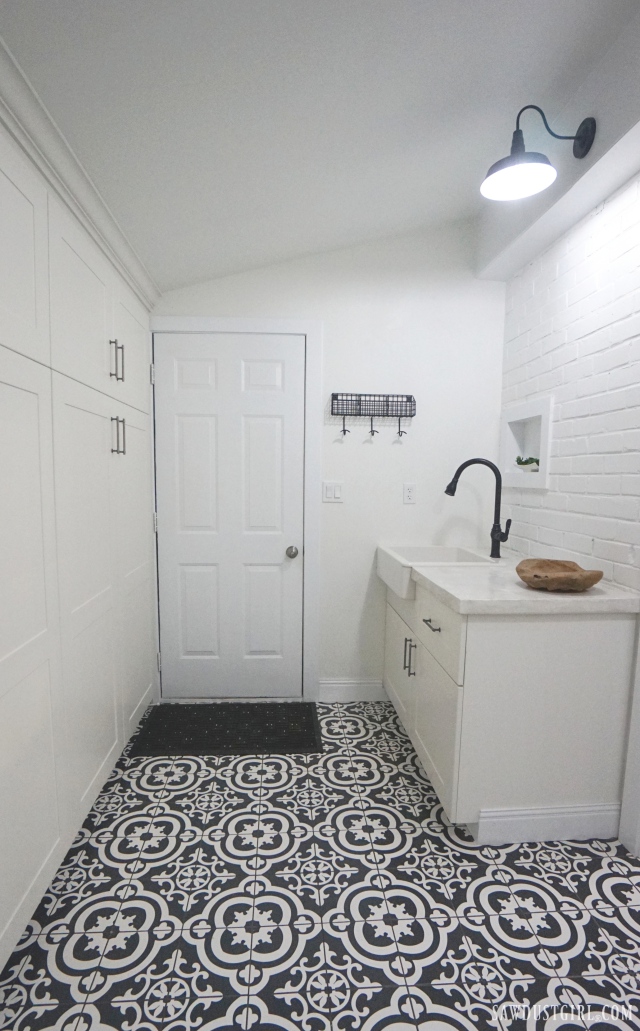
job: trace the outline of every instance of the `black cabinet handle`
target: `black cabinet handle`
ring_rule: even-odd
[[[424,619],[424,617],[422,621],[428,626],[428,628],[433,632],[441,632],[441,627],[436,627],[432,625],[432,623],[431,619]]]
[[[404,642],[404,647],[403,666],[403,670],[407,670],[407,644],[411,640],[405,637]]]

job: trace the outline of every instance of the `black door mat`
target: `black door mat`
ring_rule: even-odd
[[[315,703],[222,703],[196,704],[162,703],[155,706],[132,741],[129,757],[146,756],[221,755],[308,753],[322,751],[321,733]]]

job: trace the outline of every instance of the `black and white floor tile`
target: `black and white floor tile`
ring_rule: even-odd
[[[121,757],[0,978],[0,1030],[5,1031],[251,1031],[469,1031],[476,1028],[500,1031],[640,1030],[640,862],[615,841],[533,843],[501,847],[476,846],[463,828],[451,827],[391,705],[384,703],[319,705],[324,751],[311,755],[146,758]]]

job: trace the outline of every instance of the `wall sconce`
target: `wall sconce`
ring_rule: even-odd
[[[556,139],[573,140],[573,153],[575,158],[583,158],[589,153],[595,137],[596,127],[595,117],[588,117],[582,121],[575,136],[567,136],[559,135],[552,131],[541,108],[535,105],[525,105],[517,115],[516,128],[513,135],[510,155],[494,163],[489,169],[480,189],[481,194],[488,199],[504,201],[524,198],[540,192],[552,184],[558,173],[544,153],[526,152],[522,131],[520,127],[520,118],[524,111],[531,109],[538,111],[541,116],[547,132]]]

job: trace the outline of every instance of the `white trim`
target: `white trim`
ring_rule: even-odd
[[[176,316],[152,316],[150,322],[152,332],[173,333],[201,333],[205,332],[289,334],[306,337],[305,388],[304,523],[303,647],[303,699],[310,701],[318,700],[319,684],[320,558],[321,480],[321,454],[324,413],[322,383],[322,322],[300,319],[190,317]]]
[[[148,310],[152,308],[160,295],[160,291],[124,234],[102,197],[10,52],[0,39],[0,123],[44,178],[47,184],[67,206],[109,258]]]
[[[617,837],[620,815],[620,806],[617,802],[608,804],[542,807],[534,808],[481,810],[478,824],[469,825],[469,830],[478,844],[500,845],[527,841],[568,840]]]
[[[319,683],[319,689],[318,702],[348,702],[371,701],[389,701],[389,697],[384,688],[381,680],[358,680],[322,679]]]

